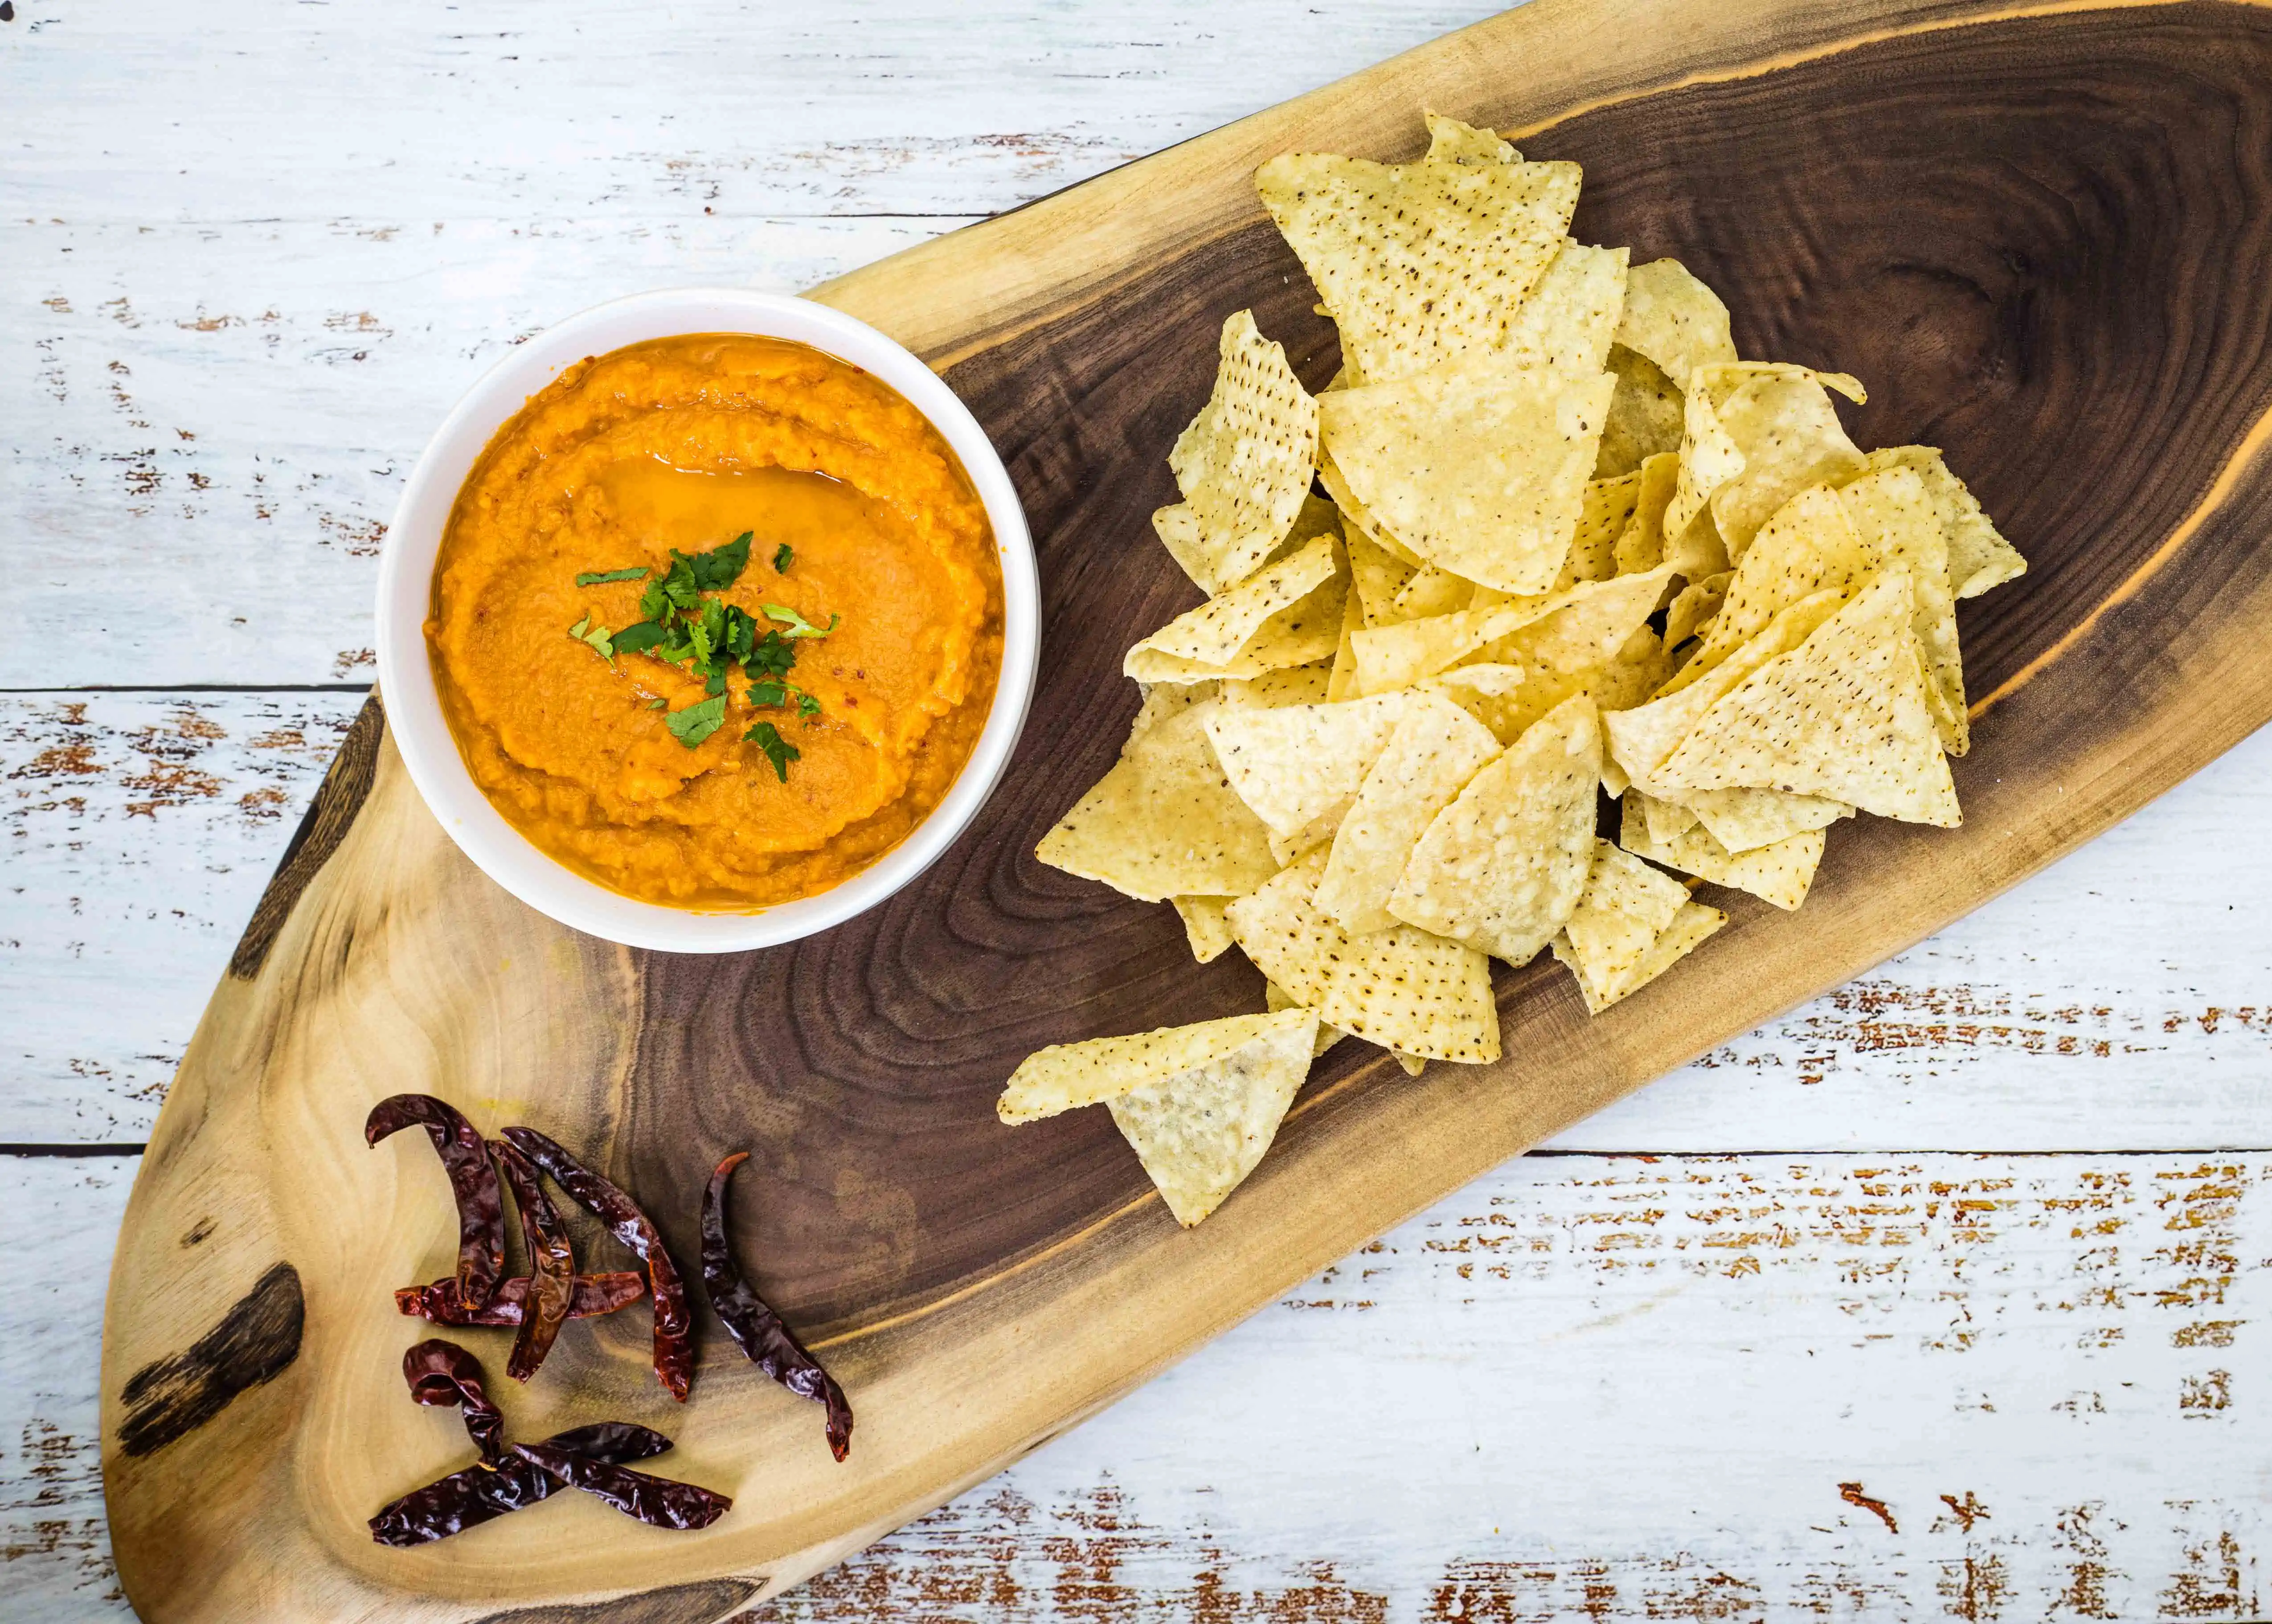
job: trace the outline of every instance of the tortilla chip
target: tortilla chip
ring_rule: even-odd
[[[1840,609],[1844,599],[1835,590],[1815,594],[1783,610],[1763,632],[1697,682],[1683,685],[1673,678],[1649,702],[1604,717],[1607,752],[1631,781],[1651,788],[1655,772],[1690,733],[1709,707],[1762,665],[1796,647]]]
[[[1225,896],[1178,896],[1170,899],[1186,931],[1188,942],[1197,963],[1207,964],[1221,955],[1233,942],[1225,911],[1231,898]]]
[[[1906,570],[1887,569],[1796,649],[1768,662],[1715,703],[1653,776],[1669,788],[1693,790],[1754,787],[1821,796],[1888,818],[1954,827],[1962,819],[1955,793],[1926,698],[1926,678],[1911,628],[1913,590]]]
[[[1763,524],[1797,493],[1817,483],[1841,483],[1866,468],[1866,460],[1847,436],[1822,383],[1812,378],[1768,376],[1753,378],[1718,408],[1718,423],[1745,458],[1742,472],[1714,490],[1710,505],[1715,522],[1731,561],[1740,564],[1745,550]]]
[[[1594,478],[1615,477],[1635,471],[1652,455],[1677,453],[1683,437],[1684,396],[1677,382],[1650,360],[1619,343],[1611,343],[1603,365],[1617,378],[1596,453]]]
[[[1945,751],[1958,757],[1969,750],[1969,723],[1954,594],[1951,589],[1946,532],[1921,475],[1914,468],[1896,467],[1868,472],[1841,488],[1837,493],[1864,550],[1877,568],[1900,565],[1910,572],[1915,594],[1913,629],[1929,678],[1927,694]]]
[[[1676,647],[1707,626],[1720,611],[1734,572],[1721,572],[1685,587],[1667,610],[1663,640],[1669,647]]]
[[[1796,910],[1805,900],[1824,849],[1825,832],[1820,828],[1805,830],[1776,842],[1738,854],[1730,853],[1697,823],[1670,841],[1658,842],[1651,832],[1649,797],[1639,791],[1629,791],[1624,800],[1619,843],[1628,851],[1716,885],[1747,891],[1785,910]]]
[[[1498,1022],[1484,955],[1452,941],[1407,926],[1353,939],[1313,908],[1312,897],[1327,861],[1324,851],[1314,851],[1229,909],[1237,942],[1263,974],[1324,1020],[1370,1042],[1416,1056],[1471,1063],[1492,1062],[1500,1056]]]
[[[1312,1056],[1315,1016],[1305,1011],[1259,1017],[1282,1023],[1219,1059],[1122,1092],[1107,1102],[1116,1126],[1132,1148],[1178,1224],[1188,1230],[1205,1220],[1259,1164],[1307,1074]]]
[[[1657,571],[1582,583],[1560,595],[1550,610],[1532,616],[1513,631],[1486,642],[1469,657],[1477,662],[1519,663],[1532,671],[1574,672],[1591,669],[1615,658],[1654,612],[1671,576],[1662,565]]]
[[[1392,605],[1392,622],[1401,623],[1456,612],[1469,608],[1476,591],[1475,583],[1431,564],[1426,564],[1409,576]]]
[[[1615,478],[1595,478],[1585,485],[1580,518],[1564,566],[1551,589],[1560,591],[1585,582],[1606,580],[1618,574],[1617,546],[1636,510],[1642,479],[1637,471]]]
[[[1220,701],[1208,701],[1185,708],[1134,736],[1112,769],[1043,838],[1035,855],[1046,864],[1111,887],[1129,895],[1155,902],[1177,895],[1237,895],[1254,889],[1276,872],[1265,828],[1232,790],[1215,757],[1205,724],[1220,710]],[[1272,715],[1275,711],[1238,711],[1237,715]]]
[[[1343,518],[1344,535],[1362,535],[1408,569],[1417,569],[1423,560],[1394,537],[1384,532],[1353,492],[1327,451],[1321,445],[1316,478],[1323,485]]]
[[[1387,909],[1400,919],[1519,965],[1528,962],[1561,929],[1575,905],[1588,872],[1601,752],[1601,729],[1590,700],[1577,696],[1557,707],[1469,782],[1457,798],[1435,819],[1419,842],[1388,899]]]
[[[1869,468],[1908,467],[1918,473],[1941,519],[1947,543],[1950,578],[1954,595],[1960,599],[1973,597],[2026,572],[2026,561],[1994,526],[1967,487],[1946,466],[1939,450],[1922,445],[1881,449],[1869,453]]]
[[[997,1104],[1000,1120],[1013,1125],[1051,1117],[1063,1111],[1107,1101],[1137,1088],[1164,1082],[1189,1071],[1217,1065],[1259,1041],[1290,1032],[1300,1034],[1304,1065],[1311,1037],[1305,1011],[1242,1015],[1122,1037],[1110,1037],[1044,1048],[1028,1056],[1013,1073]]]
[[[1338,469],[1379,528],[1428,561],[1477,583],[1521,595],[1545,591],[1559,573],[1577,523],[1614,378],[1608,374],[1573,375],[1484,357],[1334,393],[1319,403],[1324,444]]]
[[[1139,684],[1141,700],[1121,752],[1124,760],[1138,739],[1159,723],[1195,705],[1220,698],[1222,684],[1213,682],[1190,684]]]
[[[1313,1057],[1321,1056],[1349,1034],[1323,1022],[1319,1024],[1312,1049]],[[1266,1007],[1273,1012],[1300,1007],[1276,983],[1265,979]]]
[[[1491,130],[1470,126],[1461,121],[1430,111],[1424,116],[1431,138],[1426,159],[1429,162],[1480,165],[1521,162],[1521,153]]]
[[[1652,362],[1677,386],[1683,389],[1696,367],[1736,363],[1729,310],[1715,294],[1676,259],[1665,258],[1631,267],[1615,341]]]
[[[1616,659],[1578,670],[1530,670],[1502,663],[1474,663],[1454,668],[1420,685],[1420,691],[1441,692],[1491,730],[1502,745],[1511,744],[1543,715],[1575,695],[1585,694],[1604,714],[1642,705],[1670,675],[1660,645],[1644,625]]]
[[[1346,595],[1340,636],[1323,693],[1306,702],[1337,702],[1360,697],[1353,645],[1354,633],[1364,626],[1363,607],[1359,595],[1353,588]]]
[[[1399,617],[1394,608],[1395,599],[1416,573],[1416,566],[1399,559],[1378,542],[1358,532],[1348,536],[1347,549],[1353,580],[1353,594],[1362,605],[1364,628],[1392,624]]]
[[[1590,867],[1580,899],[1561,932],[1580,967],[1581,979],[1605,991],[1617,991],[1690,897],[1685,887],[1598,836],[1594,841]]]
[[[1400,693],[1338,703],[1256,709],[1214,709],[1203,720],[1228,782],[1271,834],[1284,841],[1310,832],[1319,839],[1330,835],[1393,732],[1420,704],[1418,696]]]
[[[1572,163],[1426,161],[1396,166],[1326,154],[1285,153],[1261,165],[1255,180],[1262,202],[1302,263],[1338,326],[1345,364],[1360,385],[1405,377],[1468,353],[1493,351],[1506,343],[1521,301],[1561,247],[1577,197],[1581,172]]]
[[[1229,663],[1274,616],[1301,601],[1335,573],[1332,538],[1319,535],[1285,559],[1261,568],[1247,579],[1174,620],[1131,648],[1123,664],[1125,674],[1153,681],[1140,668],[1147,654],[1169,655],[1179,661],[1219,667]]]
[[[1603,371],[1623,302],[1629,250],[1590,247],[1566,240],[1515,311],[1503,350],[1507,359],[1524,365],[1551,367],[1587,376]]]
[[[1565,934],[1552,944],[1556,958],[1572,968],[1590,1014],[1596,1014],[1653,981],[1726,924],[1727,917],[1723,911],[1693,901],[1684,903],[1671,923],[1642,955],[1620,984],[1613,988],[1603,988],[1590,979]]]
[[[1614,557],[1618,573],[1638,573],[1654,568],[1664,561],[1664,517],[1678,484],[1681,468],[1678,454],[1668,453],[1646,458],[1636,470],[1639,479],[1633,513],[1615,543]]]
[[[1730,853],[1738,855],[1853,815],[1854,807],[1834,799],[1755,789],[1676,791],[1697,822]]]
[[[1310,664],[1267,672],[1252,678],[1224,680],[1219,686],[1221,700],[1226,708],[1256,707],[1269,708],[1291,705],[1324,703],[1331,671],[1323,665]]]
[[[1700,647],[1668,687],[1675,692],[1698,680],[1762,632],[1777,613],[1802,599],[1827,589],[1849,598],[1875,568],[1837,495],[1825,486],[1812,486],[1797,494],[1773,516],[1732,572],[1722,607],[1707,631]]]
[[[1177,442],[1169,460],[1191,513],[1190,520],[1154,520],[1165,544],[1203,590],[1214,594],[1250,575],[1293,527],[1310,488],[1318,447],[1316,406],[1287,361],[1282,346],[1261,337],[1248,311],[1227,318],[1219,337],[1219,367],[1211,397]]]
[[[1340,823],[1312,905],[1354,937],[1389,930],[1399,924],[1385,904],[1416,844],[1436,816],[1501,748],[1492,732],[1456,704],[1440,695],[1421,692],[1365,776],[1353,807]]]
[[[1685,805],[1635,792],[1626,798],[1629,803],[1637,803],[1643,810],[1648,839],[1658,848],[1667,848],[1700,823],[1698,815]]]

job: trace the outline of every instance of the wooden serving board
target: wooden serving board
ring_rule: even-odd
[[[104,1468],[119,1573],[147,1620],[462,1620],[699,1624],[789,1585],[983,1478],[1445,1192],[1697,1053],[1902,949],[2115,822],[2272,717],[2272,11],[2238,4],[2001,11],[1961,4],[1543,0],[1349,80],[834,283],[820,292],[930,356],[990,429],[1026,499],[1040,554],[1047,623],[1040,691],[1015,763],[975,827],[924,879],[863,919],[788,948],[721,959],[637,954],[572,934],[512,902],[458,856],[407,784],[374,700],[352,734],[213,1000],[157,1126],[116,1259],[102,1366]],[[1851,424],[1863,445],[1939,444],[2032,562],[2025,580],[1964,607],[1976,746],[1956,770],[1967,820],[1952,834],[1863,819],[1836,828],[1815,894],[1795,917],[1736,898],[1733,925],[1677,973],[1595,1021],[1551,962],[1499,979],[1508,1059],[1409,1081],[1380,1051],[1345,1043],[1322,1060],[1262,1168],[1200,1231],[1177,1231],[1102,1111],[1004,1130],[992,1100],[1015,1060],[1043,1044],[1260,1008],[1261,978],[1237,955],[1194,968],[1174,914],[1039,866],[1034,842],[1114,758],[1136,701],[1120,653],[1195,598],[1147,522],[1173,492],[1163,453],[1207,392],[1219,321],[1247,305],[1316,387],[1337,364],[1331,328],[1250,189],[1255,164],[1289,146],[1410,157],[1426,106],[1513,132],[1527,153],[1586,163],[1577,236],[1681,258],[1728,298],[1742,352],[1854,371],[1872,391]],[[535,1383],[502,1395],[516,1437],[609,1416],[654,1424],[679,1441],[658,1468],[730,1492],[734,1513],[699,1536],[647,1530],[578,1495],[414,1553],[374,1546],[363,1521],[380,1503],[467,1458],[455,1418],[405,1401],[397,1361],[422,1328],[394,1314],[388,1288],[445,1273],[455,1238],[442,1176],[412,1134],[367,1150],[359,1129],[372,1100],[407,1089],[442,1094],[489,1127],[527,1121],[596,1158],[647,1201],[681,1258],[691,1260],[701,1179],[727,1149],[754,1152],[736,1186],[738,1245],[758,1283],[845,1381],[860,1415],[850,1464],[830,1462],[816,1411],[759,1377],[706,1317],[693,1402],[672,1406],[648,1373],[645,1311],[572,1326]],[[467,1331],[499,1386],[508,1335]]]

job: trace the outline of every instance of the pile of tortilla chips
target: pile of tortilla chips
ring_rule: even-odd
[[[1154,515],[1156,533],[1207,599],[1128,651],[1144,700],[1119,760],[1039,844],[1043,862],[1178,909],[1200,962],[1237,945],[1267,977],[1269,1013],[1045,1050],[1018,1068],[999,1106],[1005,1122],[1104,1102],[1180,1222],[1196,1224],[1254,1167],[1317,1054],[1345,1034],[1386,1047],[1415,1074],[1430,1059],[1485,1064],[1501,1054],[1490,960],[1521,965],[1550,949],[1596,1014],[1656,978],[1726,923],[1698,883],[1749,892],[1785,910],[1805,901],[1832,825],[1857,812],[1949,827],[1960,818],[1947,760],[1969,744],[1954,605],[2026,568],[1934,449],[1861,451],[1843,430],[1831,397],[1865,398],[1850,377],[1738,358],[1726,306],[1680,264],[1569,241],[1578,166],[1528,162],[1494,134],[1431,115],[1429,153],[1402,166],[1305,153],[1276,157],[1258,173],[1259,194],[1340,328],[1344,370],[1313,397],[1244,311],[1224,323],[1214,391],[1169,459],[1185,500]],[[1615,842],[1597,836],[1603,790],[1618,799]]]

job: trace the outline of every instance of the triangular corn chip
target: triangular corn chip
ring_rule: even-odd
[[[1895,467],[1867,473],[1842,487],[1837,493],[1864,550],[1877,568],[1897,565],[1909,570],[1915,595],[1913,627],[1928,677],[1927,694],[1945,751],[1958,757],[1969,750],[1969,726],[1954,594],[1951,589],[1946,532],[1923,478],[1915,468]]]
[[[1561,595],[1556,606],[1530,618],[1513,631],[1486,642],[1469,657],[1477,662],[1521,664],[1529,670],[1571,673],[1589,670],[1615,658],[1655,610],[1671,575],[1661,565],[1656,571],[1581,583]]]
[[[1679,458],[1674,452],[1646,457],[1635,470],[1639,476],[1633,513],[1615,544],[1614,554],[1617,573],[1640,573],[1665,562],[1663,526],[1667,507],[1677,489],[1680,472]]]
[[[1654,454],[1677,454],[1684,435],[1684,396],[1676,381],[1650,360],[1619,343],[1611,344],[1604,367],[1617,380],[1606,416],[1594,470],[1594,478],[1614,477],[1633,472]]]
[[[1669,849],[1672,843],[1700,825],[1700,820],[1696,813],[1685,805],[1655,797],[1636,791],[1632,793],[1626,803],[1628,806],[1638,804],[1645,816],[1645,826],[1648,841],[1660,849]]]
[[[1794,496],[1812,484],[1842,483],[1866,468],[1866,460],[1847,436],[1822,383],[1812,378],[1763,376],[1746,383],[1717,408],[1718,424],[1745,455],[1744,471],[1714,490],[1710,505],[1715,522],[1730,559],[1738,564],[1757,530]]]
[[[1177,896],[1170,899],[1186,931],[1188,942],[1196,962],[1202,964],[1211,962],[1232,945],[1232,935],[1224,912],[1231,898],[1225,896]]]
[[[1291,705],[1322,703],[1327,700],[1330,670],[1321,665],[1310,664],[1266,672],[1255,677],[1224,680],[1220,685],[1220,697],[1225,708],[1255,707],[1270,708]]]
[[[1614,379],[1608,373],[1579,374],[1512,365],[1488,356],[1334,393],[1319,402],[1325,449],[1376,527],[1427,560],[1476,583],[1515,594],[1536,594],[1550,587],[1561,569],[1578,520]]]
[[[1249,578],[1181,616],[1133,647],[1124,662],[1125,672],[1141,680],[1155,680],[1139,669],[1146,654],[1165,655],[1182,661],[1215,666],[1227,665],[1274,614],[1295,604],[1334,574],[1333,539],[1320,535],[1285,558],[1259,569]]]
[[[1722,300],[1677,260],[1667,258],[1631,266],[1615,341],[1654,363],[1676,386],[1683,388],[1696,367],[1736,363],[1729,311]]]
[[[1456,612],[1469,608],[1476,591],[1475,583],[1431,564],[1425,564],[1408,579],[1392,604],[1392,622],[1401,623]]]
[[[1355,595],[1362,605],[1364,628],[1392,624],[1399,617],[1394,607],[1398,595],[1416,573],[1416,566],[1401,560],[1370,536],[1352,531],[1346,541]]]
[[[1494,350],[1504,344],[1522,299],[1561,247],[1580,187],[1580,168],[1569,163],[1426,161],[1394,166],[1327,154],[1285,153],[1263,164],[1255,179],[1263,203],[1304,266],[1340,332],[1343,359],[1356,381],[1376,382],[1408,375],[1469,352]]]
[[[1573,969],[1590,1014],[1596,1014],[1656,978],[1725,924],[1728,917],[1723,911],[1693,901],[1684,903],[1670,925],[1660,934],[1618,987],[1603,988],[1590,979],[1565,934],[1552,944],[1556,957]]]
[[[1585,486],[1580,519],[1563,569],[1552,589],[1558,592],[1584,582],[1607,580],[1619,573],[1617,562],[1617,545],[1633,518],[1640,492],[1641,476],[1638,470],[1617,478],[1595,478]]]
[[[1909,467],[1918,473],[1940,516],[1947,542],[1950,577],[1956,598],[1973,597],[2026,572],[2026,561],[1994,526],[1967,487],[1946,466],[1939,450],[1923,446],[1902,446],[1870,453],[1869,468]]]
[[[1507,359],[1526,365],[1552,367],[1587,376],[1603,371],[1622,306],[1629,250],[1590,247],[1566,241],[1516,311],[1502,350]]]
[[[1430,111],[1424,116],[1431,138],[1426,159],[1431,162],[1476,165],[1521,162],[1521,153],[1491,130],[1470,126],[1461,121]]]
[[[1312,1048],[1313,1057],[1322,1055],[1348,1035],[1339,1029],[1321,1022],[1318,1027]],[[1265,978],[1266,1006],[1273,1013],[1300,1007],[1281,986]]]
[[[1686,887],[1598,836],[1594,840],[1591,866],[1576,907],[1562,929],[1584,981],[1614,996],[1690,897]]]
[[[1760,667],[1715,704],[1653,776],[1673,789],[1767,788],[1826,797],[1885,817],[1948,827],[1961,821],[1957,798],[1926,699],[1926,679],[1912,629],[1912,588],[1906,570],[1888,568],[1793,651]]]
[[[1316,910],[1312,899],[1326,863],[1326,852],[1315,850],[1229,910],[1238,944],[1259,970],[1320,1017],[1359,1037],[1415,1056],[1473,1063],[1494,1061],[1500,1054],[1498,1022],[1485,957],[1457,943],[1408,926],[1353,939]]]
[[[1749,892],[1785,910],[1797,910],[1806,896],[1824,849],[1825,832],[1820,828],[1805,830],[1774,843],[1740,853],[1730,853],[1697,823],[1669,840],[1660,841],[1652,834],[1649,799],[1640,791],[1629,791],[1624,798],[1619,842],[1627,851],[1717,885]]]
[[[1420,701],[1416,695],[1400,693],[1341,703],[1230,710],[1217,707],[1203,719],[1228,783],[1274,835],[1285,840],[1312,830],[1323,820],[1332,819],[1314,839],[1328,835],[1358,791],[1364,775],[1393,732]]]
[[[1307,1011],[1260,1017],[1282,1023],[1219,1059],[1131,1089],[1108,1101],[1114,1123],[1132,1149],[1177,1223],[1193,1228],[1211,1214],[1261,1160],[1311,1066],[1316,1018]]]
[[[1110,1037],[1045,1048],[1028,1056],[1014,1071],[998,1102],[998,1115],[1004,1123],[1020,1124],[1110,1100],[1132,1089],[1164,1081],[1195,1068],[1212,1066],[1274,1034],[1299,1033],[1305,1070],[1311,1036],[1304,1011],[1249,1014],[1121,1037]]]
[[[1276,871],[1265,829],[1231,788],[1217,760],[1205,725],[1220,708],[1220,700],[1188,707],[1133,737],[1115,767],[1043,838],[1035,854],[1043,863],[1151,902],[1177,895],[1236,895],[1255,888]],[[1239,715],[1269,715],[1273,711],[1240,711]]]
[[[1668,647],[1676,647],[1708,626],[1721,609],[1734,572],[1722,572],[1685,586],[1667,609],[1663,640]]]
[[[1782,610],[1766,630],[1694,684],[1676,687],[1677,677],[1655,699],[1604,717],[1607,752],[1626,775],[1646,788],[1653,784],[1655,770],[1684,740],[1710,707],[1766,662],[1800,646],[1811,633],[1841,609],[1842,594],[1831,590],[1817,593]]]
[[[1668,686],[1674,692],[1702,678],[1739,647],[1755,639],[1782,610],[1820,591],[1831,590],[1849,598],[1877,566],[1863,545],[1839,497],[1826,486],[1812,486],[1797,494],[1769,520],[1731,573],[1722,607],[1713,619],[1699,648]]]
[[[1450,700],[1423,692],[1394,730],[1364,779],[1355,804],[1339,825],[1313,904],[1354,937],[1389,929],[1399,924],[1385,904],[1415,845],[1434,818],[1501,748],[1491,731]]]
[[[1601,752],[1601,730],[1591,701],[1579,696],[1551,711],[1474,778],[1423,834],[1387,902],[1388,911],[1409,923],[1517,964],[1527,963],[1561,929],[1575,905],[1588,871]]]
[[[1422,562],[1418,556],[1381,528],[1350,489],[1328,451],[1321,445],[1316,475],[1342,514],[1345,535],[1359,535],[1372,543],[1409,570],[1416,569]]]
[[[1309,702],[1328,701],[1336,702],[1360,697],[1352,639],[1364,625],[1363,602],[1353,587],[1346,595],[1340,636],[1323,692]]]
[[[1248,311],[1227,318],[1219,339],[1219,366],[1212,396],[1178,439],[1169,459],[1192,518],[1154,522],[1180,565],[1211,595],[1249,575],[1292,529],[1309,490],[1317,456],[1317,408],[1288,363],[1282,345],[1262,339]]]
[[[1220,698],[1222,684],[1207,682],[1192,684],[1139,684],[1141,700],[1121,752],[1124,760],[1137,741],[1156,725],[1196,705]]]
[[[1852,805],[1829,798],[1756,789],[1669,791],[1681,797],[1684,807],[1703,828],[1730,853],[1739,855],[1811,829],[1822,828],[1853,813]]]

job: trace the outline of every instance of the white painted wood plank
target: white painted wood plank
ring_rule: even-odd
[[[477,8],[422,0],[377,9],[238,4],[186,8],[143,0],[69,8],[27,0],[14,27],[0,26],[0,69],[19,114],[11,130],[7,215],[149,224],[262,220],[388,221],[719,214],[983,213],[1002,210],[1319,86],[1505,8],[1491,0],[1151,0],[1140,6],[1034,5],[953,0],[813,0],[564,10],[536,0],[491,0]]]
[[[1469,1620],[1818,1618],[2262,1617],[2272,1519],[2260,1324],[2272,1306],[2272,1156],[1530,1157],[1502,1169],[1277,1303],[1122,1404],[762,1616],[818,1621]],[[57,1239],[19,1262],[19,1303],[0,1357],[0,1612],[26,1624],[123,1617],[105,1592],[91,1381],[102,1267],[129,1165],[0,1159],[0,1200]]]
[[[2064,864],[1865,978],[1727,1046],[1563,1136],[1561,1148],[1600,1150],[2017,1149],[2272,1148],[2272,942],[2256,903],[2272,893],[2272,855],[2258,834],[2272,784],[2272,733],[2264,734]],[[0,695],[0,893],[8,898],[0,933],[0,1008],[10,1012],[1,1060],[0,1142],[139,1142],[206,1000],[360,695],[307,693]]]

